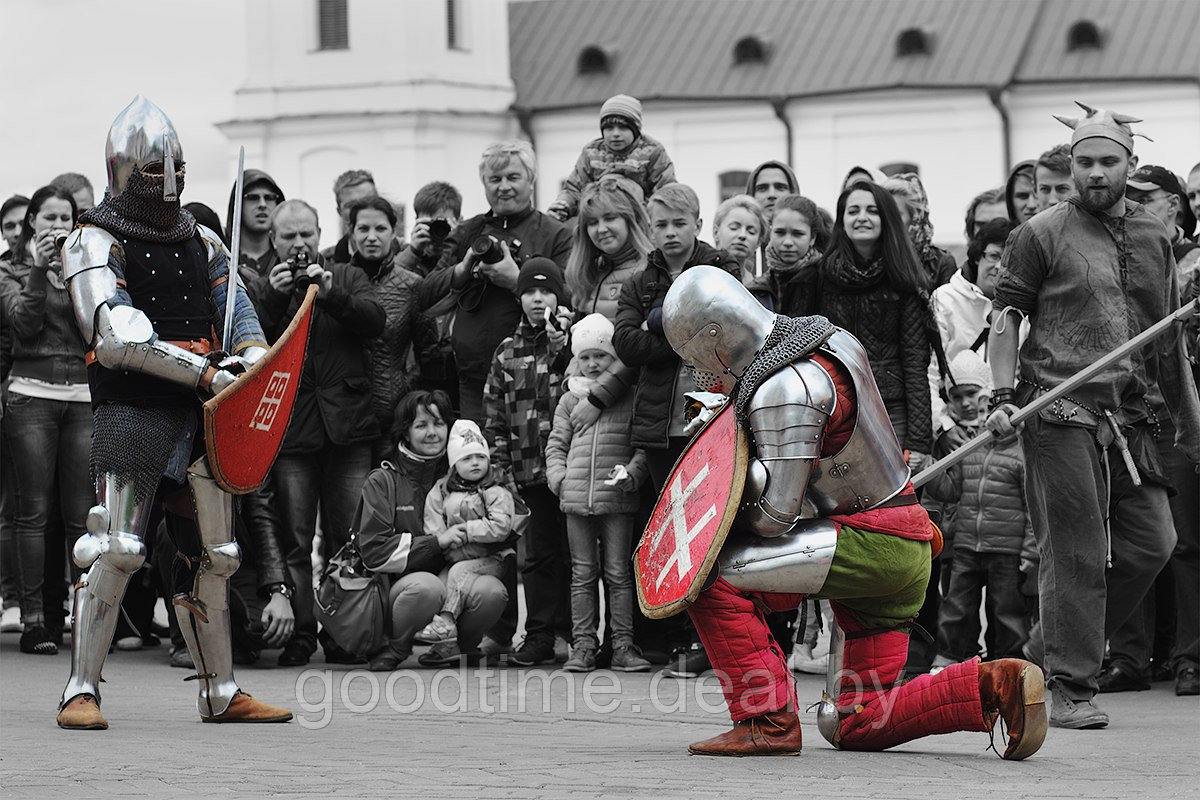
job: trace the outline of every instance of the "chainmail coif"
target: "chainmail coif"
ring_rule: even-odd
[[[745,370],[736,388],[735,413],[740,422],[747,421],[749,403],[758,386],[768,377],[783,367],[812,353],[836,331],[836,327],[826,318],[818,315],[798,317],[776,316],[772,330],[762,347]]]
[[[153,175],[134,170],[124,191],[116,197],[107,197],[99,204],[80,216],[79,222],[101,227],[115,234],[153,242],[180,242],[191,238],[195,234],[196,220],[189,211],[182,209],[178,200],[166,201],[162,199],[164,179],[163,175]],[[183,193],[184,172],[181,168],[176,171],[177,193]]]

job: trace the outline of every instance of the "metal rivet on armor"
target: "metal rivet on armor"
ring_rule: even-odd
[[[179,258],[180,256],[181,255],[177,252],[174,254],[176,258]]]
[[[151,299],[152,303],[153,302],[157,299],[156,298],[152,296]]]
[[[151,270],[151,274],[154,275],[156,274],[156,270]]]
[[[189,296],[185,295],[183,296],[183,300],[187,300]]]
[[[146,258],[150,258],[151,256],[151,254],[150,253],[146,253]]]

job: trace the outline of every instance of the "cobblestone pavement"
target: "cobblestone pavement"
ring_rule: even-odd
[[[250,693],[297,711],[297,721],[287,725],[225,726],[200,724],[194,710],[194,684],[181,682],[186,672],[166,666],[166,648],[109,656],[103,708],[112,728],[106,732],[64,732],[54,727],[55,706],[70,667],[65,649],[56,658],[21,655],[12,634],[0,638],[0,796],[13,798],[74,797],[300,797],[625,798],[832,797],[839,798],[1156,798],[1200,796],[1200,702],[1174,696],[1171,684],[1157,684],[1152,691],[1101,697],[1114,722],[1106,731],[1051,731],[1042,750],[1028,761],[1008,764],[989,751],[986,734],[965,733],[929,738],[879,754],[836,752],[819,737],[812,713],[805,715],[806,748],[800,758],[714,759],[687,756],[686,743],[719,733],[728,723],[714,680],[679,681],[656,674],[624,675],[604,671],[581,677],[546,669],[401,670],[390,677],[314,662],[311,670],[241,667],[238,680]],[[823,679],[799,676],[801,700],[819,697]]]

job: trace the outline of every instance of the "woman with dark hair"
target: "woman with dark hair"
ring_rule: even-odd
[[[932,447],[931,400],[927,372],[930,357],[929,324],[929,280],[913,248],[893,197],[884,187],[860,180],[842,192],[838,199],[832,243],[820,265],[817,292],[809,311],[819,313],[857,337],[868,353],[875,378],[902,448],[910,453],[910,466],[917,472]]]
[[[425,498],[436,481],[448,471],[446,452],[449,427],[455,416],[447,395],[441,391],[418,391],[407,394],[396,407],[393,426],[398,443],[393,460],[370,472],[362,490],[360,515],[355,525],[359,550],[368,568],[389,578],[390,617],[389,644],[371,656],[369,668],[374,671],[393,671],[411,654],[415,635],[429,623],[442,606],[445,584],[441,575],[446,564],[436,538],[424,532]],[[467,593],[464,610],[457,619],[458,644],[462,653],[472,653],[503,611],[508,594],[499,578],[481,574]]]
[[[353,244],[350,264],[364,271],[376,291],[376,298],[386,313],[385,327],[380,335],[366,343],[372,399],[371,408],[379,423],[379,431],[388,432],[397,401],[417,385],[418,371],[409,367],[411,351],[415,347],[419,354],[414,363],[425,360],[437,345],[437,330],[433,320],[419,311],[416,296],[421,280],[419,276],[396,265],[391,247],[398,219],[395,209],[386,199],[376,196],[355,203],[349,210],[349,235]],[[396,439],[384,434],[372,445],[372,463],[377,464],[390,453]]]
[[[818,263],[829,246],[831,235],[826,217],[811,199],[797,194],[789,194],[778,199],[770,226],[764,255],[773,290],[778,301],[776,312],[795,317],[806,307],[808,295],[815,288]]]
[[[55,240],[75,227],[77,208],[70,192],[48,185],[35,192],[28,205],[12,260],[0,261],[0,300],[12,337],[12,363],[8,403],[4,419],[4,444],[17,468],[12,471],[15,500],[15,535],[20,587],[21,614],[24,626],[19,648],[25,653],[56,654],[63,623],[60,609],[48,609],[46,599],[64,597],[67,587],[44,583],[44,574],[63,576],[64,541],[47,542],[47,525],[56,488],[68,548],[82,533],[92,497],[88,469],[92,418],[84,346],[76,329],[72,305],[61,272],[60,249]]]

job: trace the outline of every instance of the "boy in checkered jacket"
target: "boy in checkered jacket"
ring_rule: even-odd
[[[525,641],[509,659],[511,663],[526,667],[554,660],[555,635],[570,630],[567,596],[569,556],[566,543],[565,524],[557,499],[547,486],[545,451],[570,356],[566,333],[571,321],[570,311],[561,304],[567,297],[560,268],[548,258],[534,256],[521,267],[516,287],[523,313],[514,333],[498,345],[485,386],[486,435],[492,444],[493,466],[509,473],[530,513],[529,528],[525,535],[526,554],[523,578],[527,609]]]

